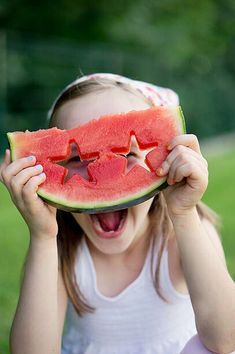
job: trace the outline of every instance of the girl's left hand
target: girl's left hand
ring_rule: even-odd
[[[173,139],[169,147],[171,151],[168,156],[159,169],[155,172],[160,176],[168,175],[167,182],[169,185],[163,192],[165,197],[170,215],[182,215],[193,209],[203,196],[208,184],[208,166],[207,162],[202,156],[198,140],[196,136],[191,134],[187,134],[183,135],[179,135]]]

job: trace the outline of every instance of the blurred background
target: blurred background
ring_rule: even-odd
[[[53,100],[63,87],[80,75],[95,72],[111,72],[154,83],[160,86],[172,88],[179,94],[187,125],[187,130],[199,136],[210,167],[210,185],[203,200],[221,215],[222,225],[221,235],[230,274],[235,278],[235,228],[234,213],[235,197],[234,184],[235,160],[235,2],[231,0],[166,0],[162,1],[150,0],[122,0],[116,1],[66,0],[33,2],[28,0],[0,0],[0,157],[7,146],[5,132],[26,129],[32,130],[46,127],[46,114]],[[27,249],[28,239],[27,229],[18,212],[12,204],[5,188],[1,184],[0,189],[0,353],[8,353],[8,335],[18,296],[22,263]]]

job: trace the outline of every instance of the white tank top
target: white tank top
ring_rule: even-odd
[[[67,309],[65,330],[63,335],[62,354],[179,354],[189,339],[197,333],[193,309],[189,295],[183,295],[176,291],[170,279],[168,264],[168,251],[164,249],[160,270],[160,283],[163,293],[171,303],[166,303],[159,297],[154,288],[151,273],[151,249],[149,251],[140,275],[126,288],[118,295],[114,297],[108,297],[101,294],[97,287],[96,272],[88,247],[84,238],[78,251],[75,271],[78,283],[89,304],[96,308],[93,314],[88,313],[79,318],[70,301]],[[158,260],[156,256],[154,261],[155,265]]]

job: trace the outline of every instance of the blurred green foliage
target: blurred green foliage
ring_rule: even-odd
[[[37,129],[46,125],[46,113],[55,97],[64,86],[82,73],[101,72],[113,72],[165,86],[171,87],[178,92],[186,118],[188,130],[202,137],[235,130],[235,107],[234,102],[235,80],[235,2],[231,0],[197,0],[168,0],[160,1],[150,0],[122,1],[60,0],[55,3],[44,1],[39,3],[26,0],[1,1],[0,8],[0,126],[2,133],[12,130]],[[6,143],[1,135],[1,152]]]
[[[0,155],[6,145],[5,132],[15,130],[36,129],[46,126],[46,113],[55,97],[64,86],[79,75],[94,72],[113,72],[154,83],[160,86],[168,86],[178,92],[186,118],[188,130],[202,137],[235,130],[235,106],[234,102],[235,82],[235,2],[231,0],[159,0],[121,0],[117,1],[67,0],[33,2],[28,0],[1,0],[0,6]],[[28,242],[23,236],[27,233],[26,227],[15,208],[11,205],[10,198],[1,185],[0,206],[1,211],[0,228],[1,232],[0,239],[0,310],[1,314],[0,329],[0,352],[8,353],[8,339],[9,329],[18,295],[20,270]],[[234,168],[234,153],[211,159],[210,185],[204,199],[221,214],[224,222],[223,235],[223,242],[230,272],[235,279],[234,245],[234,224],[233,207],[235,199],[233,184]]]

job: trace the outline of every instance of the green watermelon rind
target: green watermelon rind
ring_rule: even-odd
[[[179,130],[181,133],[182,134],[186,134],[186,124],[183,112],[181,106],[178,106],[177,109],[175,116],[178,122]],[[174,108],[175,110],[175,107],[171,107]]]
[[[178,106],[179,111],[179,115],[178,115],[180,119],[180,123],[182,124],[180,124],[182,129],[182,133],[185,134],[186,134],[186,123],[183,112],[181,106]]]
[[[149,199],[168,186],[166,181],[167,177],[162,177],[164,178],[159,179],[153,184],[144,190],[142,189],[140,193],[131,194],[125,198],[118,199],[112,202],[106,201],[94,204],[93,202],[81,203],[73,202],[68,203],[67,200],[63,200],[62,198],[58,198],[52,194],[46,193],[43,188],[39,188],[37,194],[49,204],[59,208],[66,211],[74,212],[78,212],[91,213],[89,214],[100,212],[112,210],[120,210],[132,206],[136,205],[145,201]]]
[[[87,202],[79,202],[79,203],[66,200],[57,196],[54,194],[47,193],[42,187],[38,189],[37,194],[44,200],[49,204],[66,211],[75,212],[82,212],[92,214],[92,213],[103,212],[111,210],[119,210],[136,205],[145,201],[156,195],[158,193],[163,189],[167,187],[168,185],[166,181],[167,177],[162,178],[157,180],[157,181],[141,191],[123,198],[114,200],[113,202],[109,201],[105,201],[96,203],[91,201]],[[186,134],[186,126],[184,116],[182,110],[179,105],[175,115],[177,117],[177,121],[179,126],[179,130],[182,134]],[[14,161],[17,157],[15,153],[14,142],[14,133],[9,132],[7,135],[10,147],[11,155],[11,161]]]
[[[11,161],[14,161],[16,158],[14,152],[15,152],[13,140],[14,140],[13,135],[14,137],[14,133],[8,132],[7,135],[9,145],[10,151],[10,155]]]

